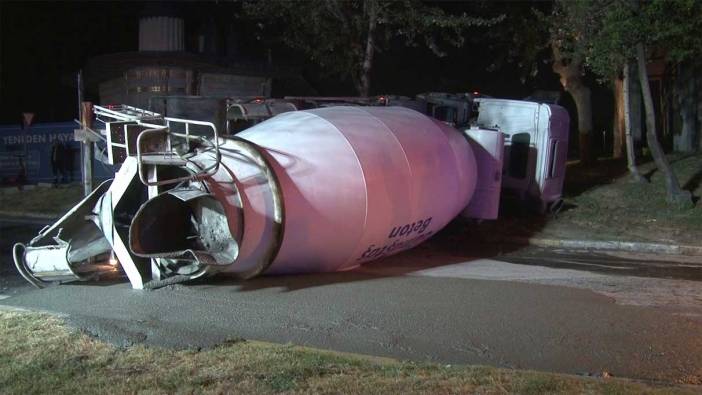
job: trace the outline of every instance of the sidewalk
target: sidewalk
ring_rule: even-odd
[[[5,218],[19,221],[23,219],[44,220],[50,222],[55,220],[59,218],[61,214],[39,213],[23,211],[0,210],[0,220]]]
[[[672,255],[698,256],[702,257],[702,246],[675,244],[652,243],[631,241],[620,241],[612,240],[608,241],[588,240],[560,239],[554,239],[534,237],[530,238],[518,237],[504,238],[501,242],[506,244],[527,245],[546,248],[554,248],[578,250],[609,251],[620,251]]]

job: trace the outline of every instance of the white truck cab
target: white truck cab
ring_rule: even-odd
[[[569,116],[566,110],[559,105],[516,100],[485,98],[474,98],[478,113],[476,123],[478,127],[499,129],[505,136],[505,145],[502,190],[525,200],[531,200],[540,205],[541,212],[551,211],[556,213],[562,205],[562,195],[567,156],[569,131]]]

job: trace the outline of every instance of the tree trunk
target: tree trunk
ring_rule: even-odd
[[[638,76],[638,67],[634,61],[628,64],[630,69],[629,77],[631,81],[629,87],[630,89],[629,94],[630,102],[629,102],[631,130],[632,136],[634,143],[643,143],[644,138],[643,133],[642,113],[643,115],[641,92]],[[634,145],[635,150],[636,152],[636,145]]]
[[[358,92],[360,96],[367,97],[370,91],[371,75],[375,47],[374,38],[377,22],[377,5],[375,1],[365,1],[364,6],[368,7],[367,13],[368,17],[368,27],[364,57],[361,66],[361,71],[359,81]]]
[[[678,75],[676,76],[675,91],[675,98],[676,97],[680,115],[682,122],[680,135],[675,137],[675,150],[682,152],[693,152],[698,149],[697,138],[697,118],[696,109],[697,105],[695,85],[695,75],[693,71],[693,65],[689,63],[685,63],[678,66]]]
[[[590,88],[580,83],[576,84],[570,83],[569,92],[573,98],[577,108],[578,118],[579,148],[581,161],[587,164],[593,163],[595,158],[594,154],[591,149],[592,141],[592,118],[591,95]]]
[[[632,135],[631,108],[631,67],[629,63],[624,65],[622,88],[623,103],[623,110],[625,142],[628,170],[633,180],[639,182],[646,182],[646,180],[640,173],[636,164],[636,161],[634,147],[634,140]]]
[[[697,100],[696,108],[697,122],[698,127],[697,134],[697,138],[698,150],[702,150],[702,129],[702,110],[702,96],[697,96],[701,98]],[[702,77],[699,76],[702,72],[702,64],[696,64],[695,67],[695,90],[698,92],[702,91]]]
[[[627,110],[624,109],[627,101],[624,96],[625,92],[624,84],[624,80],[620,78],[614,78],[614,105],[615,103],[613,126],[613,142],[612,157],[616,159],[621,158],[625,154],[626,122],[625,118]]]
[[[580,159],[582,163],[589,164],[594,161],[594,156],[591,151],[592,121],[591,93],[589,88],[582,82],[583,65],[582,61],[578,59],[568,59],[564,58],[556,43],[552,43],[552,50],[554,57],[552,68],[559,76],[561,84],[566,92],[570,94],[576,105],[578,119],[579,147]]]
[[[657,137],[654,107],[647,73],[645,51],[643,43],[638,43],[636,47],[639,78],[644,104],[646,119],[646,133],[647,143],[657,167],[664,177],[665,181],[668,203],[675,205],[682,208],[692,208],[693,204],[690,192],[681,189],[679,182],[662,149]]]

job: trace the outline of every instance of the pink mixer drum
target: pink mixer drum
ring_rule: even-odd
[[[248,276],[252,273],[293,273],[349,270],[363,263],[414,247],[442,228],[466,207],[475,189],[476,177],[476,162],[466,138],[459,131],[412,110],[400,107],[336,107],[280,114],[237,135],[261,148],[273,174],[267,174],[265,168],[226,141],[221,145],[222,159],[220,170],[208,183],[216,198],[224,203],[231,228],[240,226],[244,229],[231,229],[232,234],[242,234],[238,258],[230,265],[222,266],[220,271]],[[282,199],[282,215],[276,214],[275,187],[269,180],[272,176],[277,179]],[[232,193],[232,184],[238,192],[239,204]],[[276,250],[273,260],[271,250]]]

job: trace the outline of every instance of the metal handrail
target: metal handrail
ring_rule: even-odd
[[[221,162],[220,144],[218,130],[214,123],[170,117],[164,117],[158,113],[126,105],[120,105],[108,107],[95,105],[92,110],[98,116],[108,117],[123,122],[131,122],[149,128],[139,133],[136,143],[138,171],[141,182],[147,186],[155,186],[171,184],[213,175],[218,169]],[[214,151],[215,159],[214,163],[190,176],[151,182],[145,179],[143,169],[144,162],[141,142],[145,135],[151,135],[157,133],[167,133],[167,146],[168,152],[157,153],[164,156],[175,155],[187,162],[192,162],[175,152],[172,146],[171,136],[183,138],[187,144],[187,151],[190,152],[190,141],[196,140],[203,144],[209,145]],[[192,136],[190,129],[192,125],[204,126],[213,130],[213,142],[203,136]],[[172,128],[173,124],[183,124],[185,128],[185,133],[173,132]]]
[[[209,140],[201,136],[196,136],[196,138],[192,138],[190,135],[190,125],[197,125],[206,126],[212,129],[213,133],[213,145],[215,157],[215,161],[214,164],[201,171],[206,176],[210,176],[217,171],[221,162],[220,144],[218,130],[215,124],[211,122],[190,120],[169,117],[165,117],[166,125],[170,130],[171,123],[183,123],[185,126],[185,135],[179,133],[171,132],[172,135],[185,138],[188,143],[188,149],[190,148],[189,143],[192,139],[198,139],[202,142],[206,143],[210,143]]]
[[[218,132],[217,128],[214,123],[210,122],[190,120],[170,117],[163,117],[166,123],[166,127],[169,128],[171,127],[171,123],[180,123],[184,124],[185,128],[186,139],[189,139],[190,131],[189,133],[190,125],[196,125],[207,126],[213,130],[213,138],[215,141],[215,148],[218,158],[219,156],[219,143]]]
[[[183,121],[195,124],[201,124],[207,126],[211,126],[215,132],[214,144],[207,139],[201,136],[191,136],[186,122],[186,133],[171,132],[168,127],[163,127],[144,130],[137,137],[136,145],[137,153],[138,174],[141,182],[147,186],[156,186],[167,185],[209,176],[213,175],[218,169],[221,162],[221,155],[219,149],[219,138],[214,125],[208,122],[193,121],[176,119],[169,119],[174,122]],[[170,146],[170,136],[174,136],[184,138],[188,143],[192,140],[197,140],[204,144],[212,143],[211,148],[215,149],[215,162],[211,165],[191,175],[187,176],[157,181],[149,181],[144,177],[143,166],[142,140],[145,135],[157,134],[158,133],[168,134],[169,138],[169,152],[159,152],[160,155],[176,155],[184,161],[192,163],[189,159],[182,156],[174,152]]]
[[[150,111],[126,105],[120,105],[109,108],[104,106],[94,105],[93,110],[96,116],[105,116],[121,121],[138,121],[144,119],[150,119],[161,118],[160,114]]]

